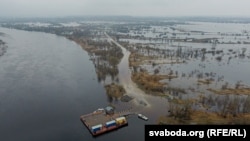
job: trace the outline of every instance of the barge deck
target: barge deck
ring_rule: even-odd
[[[105,110],[103,109],[99,109],[89,114],[80,116],[80,119],[82,122],[87,128],[93,136],[97,136],[108,132],[125,126],[129,124],[128,123],[126,117],[127,116],[131,114],[132,114],[129,110],[115,113],[115,112],[111,114],[107,114]]]

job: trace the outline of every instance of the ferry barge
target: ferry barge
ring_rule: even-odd
[[[101,108],[89,114],[80,116],[80,119],[82,122],[88,129],[93,136],[97,136],[108,132],[125,126],[128,125],[127,118],[126,120],[126,115],[130,113],[128,112],[123,112],[115,113],[112,108],[113,107],[106,107],[105,109]]]

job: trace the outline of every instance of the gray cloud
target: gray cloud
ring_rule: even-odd
[[[59,16],[100,15],[120,15],[143,16],[249,16],[250,10],[249,6],[250,2],[249,0],[122,0],[59,0],[0,0],[0,16],[3,17],[47,17]]]

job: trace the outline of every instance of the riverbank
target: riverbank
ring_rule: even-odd
[[[68,37],[68,39],[74,41],[78,44],[86,51],[87,51],[90,57],[95,66],[95,70],[98,78],[98,81],[104,83],[104,87],[108,96],[116,98],[120,98],[124,95],[126,91],[123,87],[119,85],[119,78],[117,75],[119,74],[118,65],[120,63],[123,56],[121,49],[115,45],[110,42],[106,41],[96,41],[90,40],[87,38]],[[111,78],[109,80],[108,76],[109,77]]]
[[[249,113],[249,111],[244,111],[242,107],[248,108],[247,101],[249,90],[245,89],[237,88],[237,91],[231,88],[238,87],[238,82],[246,84],[246,89],[250,83],[247,78],[249,67],[247,67],[249,63],[249,52],[244,44],[233,45],[224,43],[233,38],[221,34],[210,34],[211,38],[219,36],[221,39],[212,42],[201,42],[183,41],[181,39],[202,38],[199,40],[208,39],[206,34],[200,36],[192,33],[188,34],[188,38],[181,35],[186,35],[187,31],[179,31],[184,34],[177,34],[172,30],[172,26],[161,26],[157,29],[151,22],[146,30],[140,23],[126,25],[129,32],[123,34],[116,26],[120,23],[113,23],[114,26],[105,26],[98,24],[89,25],[82,23],[82,26],[76,27],[69,27],[66,32],[64,27],[60,28],[54,28],[48,32],[57,33],[72,40],[81,45],[84,50],[88,52],[89,58],[94,64],[98,82],[102,83],[105,88],[109,103],[119,105],[123,95],[136,99],[132,101],[144,106],[150,105],[153,109],[146,108],[149,114],[156,116],[160,114],[165,114],[169,116],[168,112],[173,107],[165,105],[175,103],[179,109],[183,109],[182,101],[187,100],[196,101],[196,103],[190,103],[186,105],[196,110],[205,111],[211,113],[218,113],[225,116],[225,112],[234,115],[239,115],[242,113]],[[244,40],[234,38],[235,42],[241,41],[245,43],[248,39],[244,32]],[[151,36],[150,38],[138,41],[136,37],[144,37]],[[154,112],[160,109],[164,112]],[[231,31],[225,30],[226,34]],[[234,73],[240,71],[236,76]],[[43,30],[48,30],[45,26]],[[124,39],[129,36],[129,40]],[[187,115],[191,111],[186,111]],[[120,86],[124,88],[120,90]],[[136,104],[132,106],[138,107]],[[126,34],[126,37],[121,36]]]
[[[22,140],[47,141],[57,141],[80,140],[96,141],[85,128],[79,119],[79,116],[86,113],[108,104],[106,95],[102,85],[96,81],[96,76],[95,69],[86,51],[82,50],[80,46],[73,42],[60,36],[39,32],[32,32],[13,29],[9,29],[0,27],[0,32],[4,32],[7,36],[0,36],[0,39],[4,41],[8,46],[7,51],[4,55],[0,57],[0,110],[1,124],[0,128],[1,136],[1,140],[9,141]],[[143,130],[131,124],[129,128],[124,128],[123,130],[114,132],[101,138],[101,140],[117,140],[119,136],[123,136],[125,131],[128,136],[136,134],[138,139],[143,141],[143,134],[135,130]],[[124,141],[127,139],[120,139]]]

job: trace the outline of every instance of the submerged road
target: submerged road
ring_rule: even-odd
[[[134,98],[137,105],[138,104],[146,106],[144,107],[149,107],[150,105],[148,101],[146,100],[145,96],[145,92],[138,88],[136,84],[131,80],[131,72],[129,66],[129,59],[130,53],[126,48],[121,45],[116,41],[109,36],[109,35],[105,33],[105,35],[108,39],[108,40],[116,45],[122,49],[123,57],[121,61],[118,66],[119,74],[119,81],[126,91],[127,95],[128,95]]]

